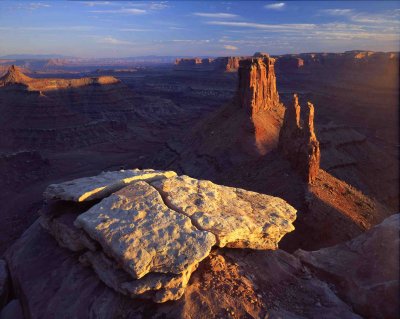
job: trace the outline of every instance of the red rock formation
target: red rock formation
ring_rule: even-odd
[[[260,58],[253,58],[240,61],[239,74],[239,99],[241,106],[247,110],[251,114],[257,113],[263,110],[270,110],[279,104],[279,95],[276,88],[276,78],[274,68],[275,59],[268,57],[264,57]]]
[[[47,78],[31,78],[22,73],[19,67],[12,65],[4,76],[0,78],[0,87],[9,85],[20,84],[26,86],[28,90],[33,91],[44,91],[61,89],[70,88],[74,88],[86,86],[91,85],[101,85],[116,84],[121,82],[119,80],[111,76],[87,77],[76,79]]]
[[[0,78],[0,85],[3,84],[3,85],[12,84],[26,84],[32,81],[32,78],[28,77],[29,76],[24,75],[18,67],[14,65],[11,65],[8,70],[6,74],[4,76]]]
[[[280,133],[279,140],[279,148],[282,153],[289,161],[295,170],[301,174],[308,183],[312,183],[316,178],[318,174],[320,163],[320,153],[319,144],[314,131],[314,106],[309,101],[306,113],[307,122],[306,120],[302,126],[300,114],[300,107],[296,93],[294,96],[293,105],[286,109],[284,120]]]

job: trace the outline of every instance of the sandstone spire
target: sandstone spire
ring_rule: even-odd
[[[319,170],[320,162],[320,153],[319,144],[314,131],[314,106],[309,101],[306,113],[306,121],[302,127],[300,113],[300,107],[296,93],[293,99],[293,104],[286,109],[284,120],[280,133],[279,140],[279,148],[282,153],[290,162],[293,168],[301,174],[308,183],[312,183],[316,178]]]
[[[251,58],[240,61],[239,66],[239,90],[238,88],[239,99],[241,106],[248,110],[250,114],[257,113],[260,111],[270,109],[279,104],[279,96],[276,87],[276,78],[274,68],[275,59],[269,57],[265,55],[261,57]]]

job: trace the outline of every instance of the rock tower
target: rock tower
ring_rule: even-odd
[[[293,104],[286,109],[284,120],[280,133],[279,140],[279,148],[282,153],[289,161],[294,169],[300,174],[301,174],[307,183],[312,183],[317,177],[320,165],[320,154],[319,141],[318,141],[314,131],[314,107],[312,103],[308,102],[306,112],[306,121],[302,122],[301,117],[301,108],[298,101],[298,97],[295,93],[293,100]]]

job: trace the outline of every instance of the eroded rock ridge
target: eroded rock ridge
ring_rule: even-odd
[[[306,118],[304,122],[301,119],[301,108],[296,93],[293,99],[293,104],[286,109],[285,115],[279,138],[279,148],[282,153],[289,161],[295,170],[304,177],[305,181],[311,184],[317,177],[320,165],[320,153],[319,142],[316,137],[314,130],[314,107],[312,103],[308,102],[306,112]]]

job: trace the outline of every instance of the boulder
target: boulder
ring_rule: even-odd
[[[166,204],[174,210],[190,217],[194,225],[201,229],[213,233],[217,239],[217,246],[222,247],[247,248],[258,249],[277,249],[279,241],[285,234],[294,230],[293,223],[296,217],[296,210],[282,199],[241,189],[218,185],[209,181],[193,179],[187,176],[180,176],[151,183],[161,194]]]
[[[115,259],[122,268],[134,278],[140,278],[150,272],[180,274],[186,269],[192,267],[206,257],[215,243],[215,236],[208,232],[196,229],[188,217],[170,209],[166,206],[157,190],[146,182],[140,181],[128,186],[104,199],[84,213],[78,216],[75,222],[75,226],[82,229],[93,239],[100,243],[105,253]]]
[[[147,181],[151,181],[176,176],[176,173],[171,171],[160,171],[149,169],[142,170],[136,169],[131,170],[124,170],[109,172],[104,172],[97,176],[80,178],[67,182],[59,184],[53,184],[48,186],[44,193],[44,197],[47,199],[57,199],[80,202],[103,198],[117,191],[127,185],[133,182],[142,180]]]
[[[399,318],[399,245],[400,213],[386,219],[380,224],[348,242],[334,246],[310,252],[299,250],[295,253],[305,264],[313,268],[321,277],[335,285],[340,295],[345,301],[352,305],[356,312],[368,318]]]

